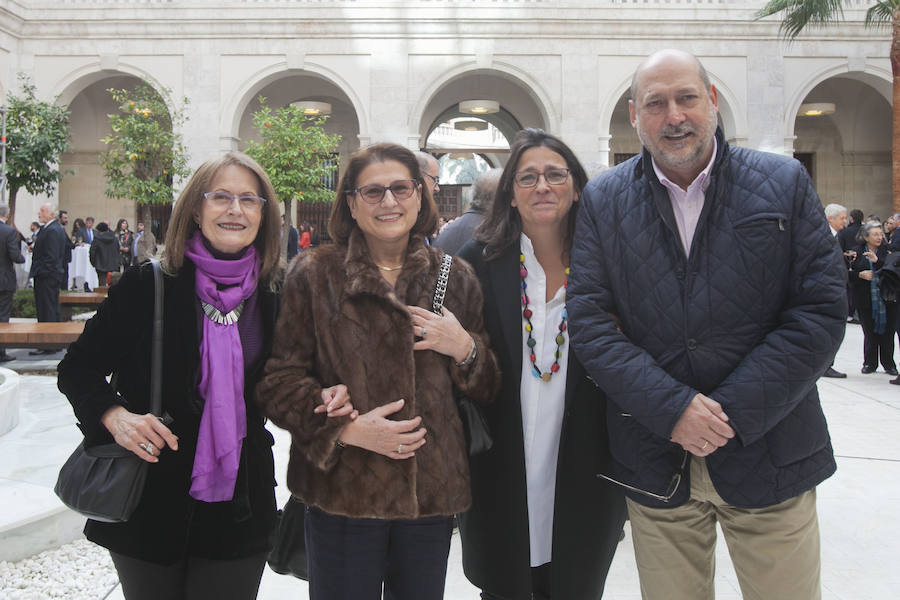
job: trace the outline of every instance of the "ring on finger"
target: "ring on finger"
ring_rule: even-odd
[[[402,449],[403,445],[401,443],[398,447],[397,452],[398,454],[402,454]]]
[[[152,455],[154,454],[155,447],[154,447],[153,443],[148,441],[148,442],[140,444],[140,447],[148,453]]]
[[[424,338],[425,340],[427,331],[425,327],[424,328],[423,326],[421,336],[423,340]]]
[[[703,445],[701,448],[701,450],[705,450],[709,445],[709,441],[707,440],[705,440]]]

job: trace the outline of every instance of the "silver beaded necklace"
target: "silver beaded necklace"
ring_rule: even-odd
[[[237,323],[244,307],[244,301],[241,301],[237,307],[230,311],[224,314],[215,307],[201,300],[201,306],[203,311],[207,318],[221,325],[229,325]]]

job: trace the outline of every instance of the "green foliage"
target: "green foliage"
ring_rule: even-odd
[[[175,109],[171,114],[165,100],[149,85],[141,83],[133,91],[113,89],[107,90],[119,107],[119,112],[108,116],[112,132],[102,140],[109,147],[101,156],[100,161],[107,177],[106,195],[112,198],[133,199],[139,205],[172,203],[175,180],[187,177],[190,173],[187,164],[187,155],[179,131],[186,119],[182,109]],[[185,97],[183,105],[189,101]]]
[[[36,309],[34,299],[34,289],[20,289],[15,292],[13,300],[13,304],[11,312],[11,317],[26,318],[36,318]]]
[[[307,115],[299,108],[292,105],[273,110],[265,104],[265,99],[260,97],[260,109],[253,114],[253,123],[262,138],[261,142],[250,141],[246,152],[263,167],[271,180],[279,200],[288,203],[292,200],[304,202],[332,202],[334,192],[325,187],[323,181],[337,168],[331,159],[331,153],[336,151],[342,136],[326,134],[323,127],[328,117]]]
[[[820,27],[843,19],[843,5],[846,0],[771,0],[755,14],[757,18],[761,18],[783,12],[783,18],[780,29],[785,38],[793,41],[807,26]],[[880,0],[867,10],[866,25],[876,25],[892,21],[894,11],[900,8],[900,0]]]
[[[38,100],[35,93],[35,87],[26,75],[19,74],[21,95],[14,95],[11,91],[7,96],[7,184],[9,192],[10,213],[14,212],[16,194],[22,187],[32,194],[52,194],[57,183],[63,175],[59,168],[60,155],[69,149],[70,137],[68,129],[69,112],[66,108]]]

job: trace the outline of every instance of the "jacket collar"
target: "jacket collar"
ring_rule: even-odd
[[[635,162],[634,171],[634,177],[639,180],[645,176],[654,184],[661,185],[654,171],[652,164],[652,158],[649,152],[646,148],[642,148],[641,158]],[[713,178],[720,169],[725,157],[729,151],[729,146],[724,137],[724,133],[720,127],[717,127],[715,134],[716,143],[717,147],[715,160],[710,174]]]
[[[357,228],[351,233],[344,262],[346,277],[344,285],[344,294],[348,297],[370,294],[391,299],[405,308],[406,303],[402,299],[415,299],[420,297],[424,290],[426,284],[433,285],[437,283],[419,275],[430,271],[435,260],[421,236],[411,235],[407,248],[402,270],[394,288],[382,277],[371,258],[366,240],[362,232]]]

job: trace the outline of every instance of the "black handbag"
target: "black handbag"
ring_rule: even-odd
[[[149,464],[117,443],[104,444],[86,448],[83,440],[60,470],[54,491],[66,506],[88,518],[104,522],[123,522],[128,520],[142,497]],[[151,413],[159,417],[161,413],[162,325],[163,315],[163,279],[158,261],[152,260],[155,290],[152,345],[151,354]]]
[[[305,513],[306,507],[297,497],[291,496],[280,513],[279,524],[276,530],[273,547],[267,558],[268,565],[274,572],[284,575],[290,575],[308,581],[308,562],[305,541]]]
[[[475,456],[491,449],[493,442],[487,420],[479,404],[473,401],[455,386],[453,392],[462,424],[469,456]],[[443,301],[445,296],[452,259],[451,255],[445,253],[443,256],[432,304],[433,313],[442,314]]]

